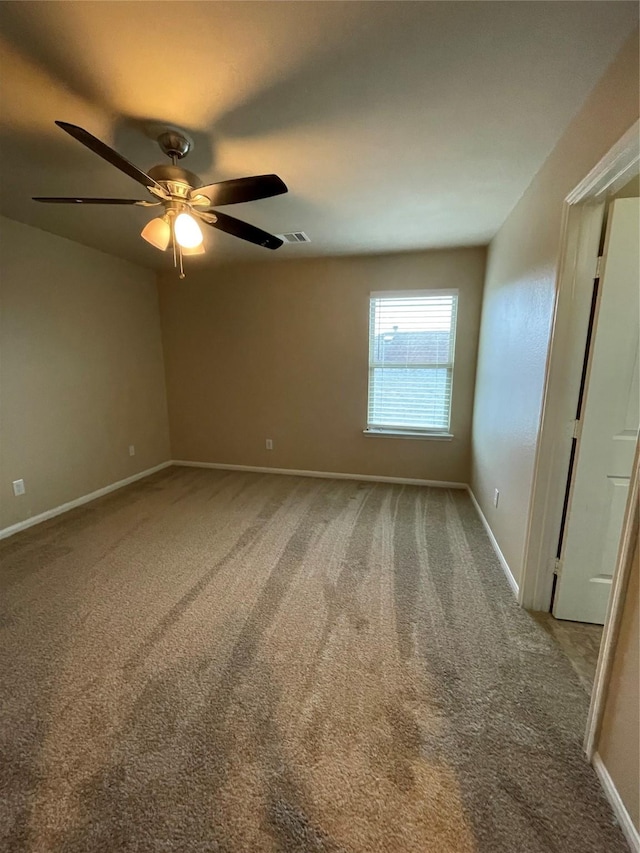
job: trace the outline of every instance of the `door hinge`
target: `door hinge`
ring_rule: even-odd
[[[580,434],[581,426],[581,421],[579,420],[575,420],[574,422],[573,433],[572,437],[575,439],[578,439]]]
[[[561,574],[562,568],[562,561],[560,558],[556,558],[554,562],[554,573],[558,578]]]
[[[595,274],[595,278],[599,278],[601,274],[602,263],[603,261],[603,256],[599,255],[597,259],[596,269]]]

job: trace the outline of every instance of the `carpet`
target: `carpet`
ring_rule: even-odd
[[[0,543],[3,611],[0,625],[2,710],[0,845],[3,850],[66,853],[245,853],[534,853],[611,853],[628,849],[581,749],[588,699],[571,665],[545,631],[516,604],[467,494],[462,491],[185,468],[171,468]]]

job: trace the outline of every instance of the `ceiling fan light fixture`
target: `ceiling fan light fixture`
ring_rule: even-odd
[[[189,250],[194,249],[202,245],[203,239],[202,231],[194,218],[188,213],[182,212],[176,218],[174,224],[174,231],[176,240],[181,247]]]
[[[171,239],[171,225],[167,214],[153,219],[144,227],[140,235],[149,243],[162,251],[166,250]]]

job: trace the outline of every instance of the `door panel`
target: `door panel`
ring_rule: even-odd
[[[638,372],[640,329],[640,199],[622,199],[614,202],[610,208],[604,252],[595,329],[588,367],[586,390],[578,439],[575,464],[553,613],[555,618],[603,624],[615,566],[640,420],[638,392]]]

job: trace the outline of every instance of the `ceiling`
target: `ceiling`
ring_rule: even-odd
[[[160,267],[169,260],[138,237],[151,213],[143,209],[37,205],[31,195],[138,196],[139,186],[54,126],[55,118],[83,126],[145,170],[164,159],[153,138],[153,126],[163,122],[185,128],[195,140],[195,151],[182,163],[207,181],[274,172],[288,183],[289,195],[224,209],[273,233],[303,229],[312,239],[311,245],[283,246],[276,254],[207,228],[207,255],[189,261],[208,264],[220,259],[282,257],[406,250],[486,243],[493,236],[638,21],[636,2],[105,2],[16,2],[0,3],[0,83],[1,211],[7,216],[150,267]]]

